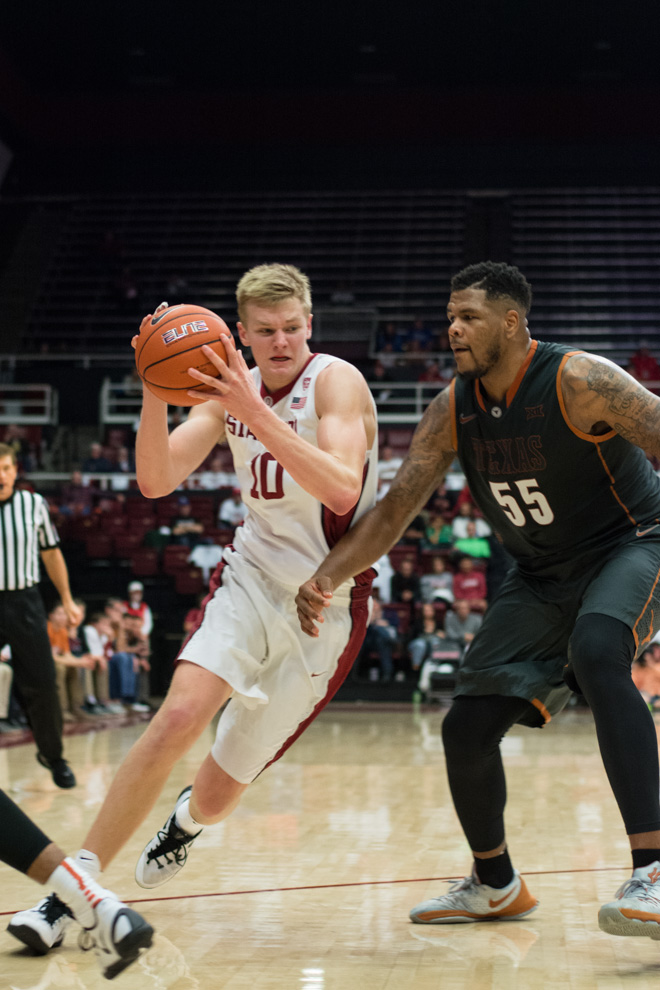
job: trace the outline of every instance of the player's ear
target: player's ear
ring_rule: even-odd
[[[505,314],[505,328],[508,335],[514,336],[518,329],[521,323],[521,318],[519,312],[515,309],[508,309]]]
[[[248,347],[247,339],[247,335],[243,324],[239,321],[237,324],[238,335],[242,345]]]

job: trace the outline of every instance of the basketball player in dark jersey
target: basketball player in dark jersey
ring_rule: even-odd
[[[449,336],[459,375],[428,407],[413,437],[411,448],[387,495],[336,545],[311,580],[302,585],[297,600],[301,628],[314,637],[335,587],[386,553],[436,490],[457,454],[476,503],[516,561],[475,638],[461,670],[454,702],[442,724],[451,796],[474,857],[473,872],[443,896],[426,901],[410,911],[413,922],[433,924],[523,917],[538,904],[511,863],[504,835],[505,780],[499,744],[513,723],[540,727],[565,705],[572,689],[583,694],[593,712],[601,755],[631,843],[634,874],[599,912],[599,926],[609,934],[660,936],[660,817],[658,747],[653,719],[631,677],[631,664],[657,630],[660,607],[660,483],[643,451],[660,456],[660,400],[617,366],[597,356],[530,339],[527,323],[532,288],[517,268],[489,261],[468,267],[453,278],[448,308]]]

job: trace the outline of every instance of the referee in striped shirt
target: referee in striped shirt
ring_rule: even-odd
[[[38,586],[40,578],[39,556],[58,592],[69,619],[77,625],[81,619],[80,610],[72,599],[66,563],[59,547],[59,537],[51,523],[47,503],[40,494],[15,490],[17,463],[15,450],[7,444],[0,443],[0,644],[8,643],[11,648],[15,692],[26,715],[37,745],[37,760],[50,771],[55,784],[62,788],[75,787],[75,776],[62,754],[62,714],[57,693],[55,667],[47,629],[47,616]]]

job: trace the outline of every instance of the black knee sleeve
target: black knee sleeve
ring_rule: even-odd
[[[573,691],[587,695],[603,677],[609,680],[614,676],[629,676],[635,652],[635,644],[632,630],[622,621],[603,614],[591,613],[578,618],[569,642],[568,664],[564,671],[564,680]]]

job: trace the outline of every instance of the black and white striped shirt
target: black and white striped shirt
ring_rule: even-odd
[[[38,584],[40,577],[40,551],[59,546],[59,537],[50,519],[47,502],[41,495],[27,491],[22,490],[14,492],[10,498],[0,504],[0,592],[26,589]]]

